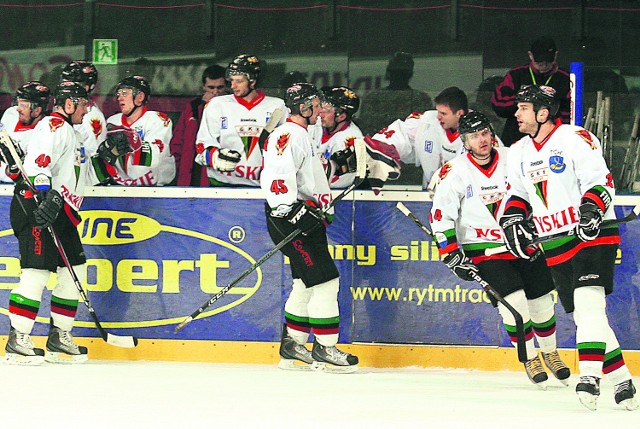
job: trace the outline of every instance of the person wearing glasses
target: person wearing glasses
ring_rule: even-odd
[[[209,186],[209,180],[207,175],[206,168],[194,162],[195,154],[195,140],[202,118],[203,111],[206,104],[212,99],[227,93],[227,85],[225,77],[225,68],[218,65],[211,65],[202,71],[202,95],[191,100],[185,107],[175,127],[170,144],[170,150],[175,160],[176,166],[176,186]]]

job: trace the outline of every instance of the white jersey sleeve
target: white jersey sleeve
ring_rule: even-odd
[[[106,121],[104,115],[97,105],[92,103],[89,107],[87,113],[83,118],[83,122],[74,126],[75,129],[79,132],[82,137],[85,150],[88,156],[92,156],[97,152],[97,148],[106,138]]]

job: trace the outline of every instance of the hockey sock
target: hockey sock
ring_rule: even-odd
[[[523,290],[519,290],[506,296],[505,299],[522,317],[524,323],[527,354],[527,359],[532,359],[537,356],[534,341],[534,336],[528,308],[526,296]],[[502,317],[504,326],[514,347],[517,347],[517,333],[514,315],[502,304],[498,302],[498,310]]]
[[[574,321],[576,325],[576,340],[579,357],[579,365],[580,375],[587,376],[602,377],[603,364],[608,336],[607,331],[610,329],[605,309],[606,305],[604,288],[597,286],[586,286],[575,289],[574,294]]]
[[[338,341],[339,325],[339,313],[338,302],[339,278],[335,278],[327,282],[311,287],[312,295],[308,305],[309,317],[310,325],[318,342],[322,345],[327,347],[331,347],[336,345]]]
[[[612,383],[616,385],[626,380],[631,379],[631,373],[626,365],[617,339],[613,330],[609,327],[607,334],[606,348],[603,366],[603,372]]]
[[[309,316],[307,307],[312,294],[311,289],[307,288],[302,279],[294,279],[292,290],[285,304],[284,310],[285,312],[285,323],[287,327],[287,334],[299,344],[305,344],[308,340],[310,332]]]
[[[48,282],[51,273],[45,270],[26,268],[22,270],[19,285],[10,293],[9,314],[11,324],[16,330],[22,333],[30,334],[33,328],[37,314],[39,310],[42,293]]]
[[[556,350],[556,319],[554,309],[554,303],[552,295],[550,293],[532,300],[528,300],[528,306],[530,313],[533,329],[539,345],[542,352],[548,353]]]
[[[71,275],[66,267],[59,267],[57,271],[58,283],[52,292],[51,303],[51,316],[53,325],[65,331],[71,331],[77,310],[79,298],[79,293]],[[85,265],[77,265],[72,267],[81,283],[85,277]]]

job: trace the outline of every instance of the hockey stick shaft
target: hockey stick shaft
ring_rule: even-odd
[[[471,274],[475,281],[480,284],[484,291],[492,296],[506,308],[513,316],[516,324],[517,350],[519,361],[523,363],[527,361],[527,356],[524,323],[521,314],[508,302],[477,273],[471,272]],[[406,207],[402,202],[398,202],[396,206],[403,214],[412,220],[428,235],[435,241],[436,241],[431,230]]]
[[[635,206],[633,210],[628,215],[623,218],[611,219],[604,220],[600,225],[600,229],[625,223],[636,219],[640,212],[640,206]],[[531,245],[536,246],[543,243],[555,240],[560,238],[571,237],[575,235],[575,229],[572,230],[537,238],[537,239],[533,241]],[[509,251],[506,245],[485,249],[485,256],[490,256],[502,253],[509,252]]]
[[[215,294],[206,302],[192,313],[174,328],[175,333],[179,332],[214,303],[225,295],[231,289],[269,259],[283,247],[293,240],[303,232],[299,229],[296,229],[278,243],[239,276]],[[356,176],[352,184],[347,187],[328,204],[323,210],[323,214],[327,213],[340,201],[347,195],[361,185],[366,176],[366,147],[364,141],[357,138],[354,145],[356,153],[357,165]]]
[[[632,148],[637,149],[633,151],[634,154],[638,148],[633,148],[633,144],[637,142],[638,133],[638,129],[640,124],[640,111],[635,115],[631,133],[628,142],[620,173],[621,183],[623,189],[629,187],[633,181],[633,177],[628,173],[630,172],[629,165],[631,158]],[[630,178],[626,178],[627,175]]]
[[[73,281],[99,332],[104,341],[114,346],[125,348],[132,348],[136,346],[138,341],[134,336],[117,336],[106,331],[102,326],[93,307],[90,302],[88,297],[82,286],[80,281],[71,264],[59,238],[52,225],[47,228],[51,236],[62,260],[69,272]],[[34,196],[34,199],[38,204],[37,191],[31,182],[15,149],[13,141],[4,128],[0,123],[0,143],[6,146],[11,154],[22,177],[28,187]]]

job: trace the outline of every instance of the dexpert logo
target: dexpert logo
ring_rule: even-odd
[[[87,255],[87,277],[83,285],[100,316],[102,325],[106,328],[134,328],[171,325],[178,323],[210,297],[219,291],[256,261],[249,254],[235,245],[207,234],[178,227],[163,225],[150,217],[131,212],[103,210],[82,211],[83,221],[77,226]],[[220,305],[203,313],[200,317],[207,317],[226,311],[247,301],[258,289],[262,283],[262,271],[257,269],[237,286],[232,289],[219,301]],[[5,269],[0,271],[0,289],[14,289],[18,284],[20,272],[19,257],[1,257]],[[81,327],[94,327],[92,322],[77,320],[74,325]],[[48,288],[53,289],[57,282],[53,275]],[[48,323],[48,319],[39,317],[37,322]],[[7,314],[6,308],[0,308],[0,313]],[[236,237],[238,226],[233,226]]]

